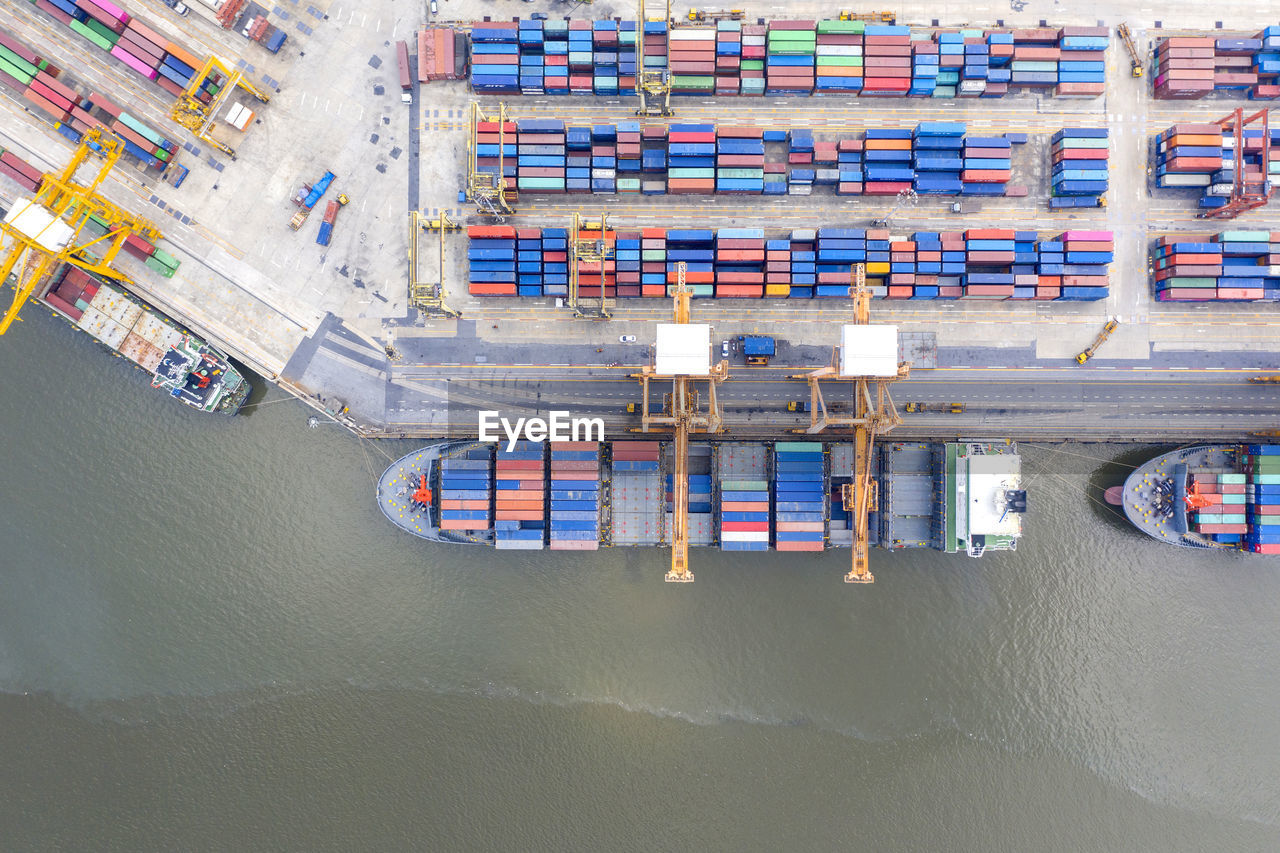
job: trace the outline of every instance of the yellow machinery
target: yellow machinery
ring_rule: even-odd
[[[671,567],[664,579],[669,582],[693,582],[694,576],[688,565],[689,532],[688,527],[689,490],[688,485],[688,437],[690,432],[718,433],[723,427],[722,411],[718,400],[717,387],[728,377],[728,361],[722,360],[712,366],[708,375],[708,403],[706,412],[701,411],[698,394],[693,385],[694,377],[683,375],[665,376],[657,373],[654,365],[646,365],[641,373],[631,375],[642,382],[642,426],[635,431],[649,433],[655,427],[672,429],[674,434],[673,510]],[[677,281],[673,302],[673,323],[682,325],[690,323],[690,294],[685,281],[686,263],[682,261],[677,263]],[[672,379],[672,393],[665,398],[664,414],[650,413],[649,380]]]
[[[269,102],[269,96],[244,78],[239,71],[232,71],[212,54],[193,76],[170,110],[170,117],[177,123],[191,131],[193,135],[224,152],[234,159],[236,151],[212,135],[213,124],[223,105],[233,96],[236,89],[241,88],[263,103]],[[209,103],[202,102],[197,96],[206,80],[217,73],[221,79],[218,90]]]
[[[1083,365],[1091,358],[1102,344],[1107,341],[1118,325],[1119,321],[1115,319],[1107,320],[1107,322],[1099,333],[1092,344],[1076,356],[1077,363]]]
[[[1117,28],[1117,32],[1129,55],[1131,64],[1131,77],[1140,78],[1144,75],[1144,65],[1130,30],[1126,23],[1120,23]]]
[[[1280,375],[1260,375],[1258,376],[1248,377],[1248,382],[1252,384],[1280,384]]]
[[[859,21],[889,24],[891,25],[896,23],[896,14],[892,12],[873,12],[861,13],[849,11],[841,11],[839,14],[839,20],[846,21]]]
[[[721,19],[728,20],[741,20],[745,18],[745,10],[740,9],[718,10],[706,10],[690,9],[687,15],[688,22],[696,22],[713,21]]]
[[[851,483],[843,487],[842,500],[851,513],[853,533],[851,570],[844,579],[851,583],[872,583],[874,579],[869,567],[869,511],[876,501],[876,484],[871,475],[871,456],[876,438],[900,424],[901,420],[888,393],[887,384],[908,377],[909,363],[899,363],[896,376],[883,378],[854,377],[854,406],[851,416],[834,415],[829,411],[820,387],[822,379],[850,379],[840,376],[838,352],[834,352],[830,366],[789,377],[807,379],[810,389],[810,427],[795,431],[812,434],[820,432],[829,427],[852,427],[854,431],[854,469]],[[870,316],[870,292],[865,283],[865,266],[860,263],[854,267],[851,294],[854,304],[853,325],[868,325]],[[873,383],[875,387],[874,399],[871,388]]]
[[[646,0],[637,0],[640,30],[637,34],[637,60],[636,91],[641,101],[635,115],[652,117],[673,115],[670,101],[671,91],[670,69],[649,69],[644,66],[644,23],[651,20],[646,14]],[[662,20],[664,24],[671,20],[671,0],[665,0],[665,16]]]
[[[605,297],[604,282],[604,262],[614,256],[614,248],[606,241],[607,223],[607,214],[602,214],[599,223],[585,222],[579,213],[574,212],[569,243],[569,305],[577,317],[608,320],[610,316],[610,301]],[[585,297],[581,295],[579,283],[580,268],[582,264],[598,265],[601,273],[600,297]]]
[[[507,122],[506,104],[499,103],[496,117],[485,113],[474,100],[471,104],[471,116],[468,143],[468,167],[466,193],[468,200],[476,204],[478,209],[501,219],[503,213],[512,214],[516,212],[509,202],[515,191],[504,178],[504,148],[507,140],[505,129]],[[496,172],[480,171],[477,165],[478,127],[481,122],[496,122],[498,130],[498,164]]]
[[[411,210],[409,214],[409,301],[412,306],[429,318],[457,318],[460,313],[443,304],[444,254],[445,235],[447,231],[460,230],[462,226],[450,220],[442,210],[439,219],[428,220],[418,210]],[[439,279],[435,282],[421,281],[418,276],[417,238],[421,230],[439,231]]]
[[[110,267],[130,233],[154,242],[163,236],[152,223],[125,211],[98,195],[97,190],[124,151],[123,142],[95,128],[86,132],[67,165],[60,174],[46,173],[34,198],[16,201],[0,226],[0,281],[7,281],[13,275],[16,294],[11,305],[0,320],[1,336],[18,316],[21,307],[55,268],[67,262],[105,279],[128,281],[128,276]],[[97,172],[88,184],[76,184],[76,173],[96,149],[102,153]],[[81,238],[83,230],[91,218],[105,224],[108,233],[92,239]]]

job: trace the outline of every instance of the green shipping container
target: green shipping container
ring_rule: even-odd
[[[721,491],[766,491],[768,488],[767,481],[730,480],[724,480],[721,484]]]
[[[1225,494],[1221,496],[1223,505],[1242,505],[1246,503],[1246,495],[1242,494]]]
[[[631,178],[616,178],[616,190],[620,193],[639,193],[641,181],[639,178]]]
[[[668,169],[668,179],[683,179],[714,178],[715,171],[714,167],[677,167]]]
[[[148,257],[144,262],[147,267],[167,278],[171,278],[174,274],[174,270],[157,261],[153,258]]]
[[[11,65],[21,69],[23,73],[31,76],[35,76],[37,70],[36,66],[26,60],[8,48],[0,44],[0,59],[3,59]]]
[[[1210,277],[1173,277],[1166,280],[1171,282],[1170,287],[1177,288],[1206,288],[1213,289],[1217,287],[1217,279]]]
[[[534,191],[564,190],[565,186],[565,177],[549,177],[519,176],[517,179],[517,185],[518,189]]]
[[[162,146],[165,140],[159,134],[143,123],[129,114],[122,111],[119,117],[120,122],[157,146]]]
[[[817,67],[863,67],[863,58],[859,56],[817,56],[816,61]]]
[[[25,84],[29,85],[34,78],[34,74],[29,74],[19,67],[9,62],[4,57],[0,57],[0,69],[14,78]]]
[[[109,44],[108,50],[118,42],[120,36],[112,31],[105,25],[93,18],[88,18],[85,23],[90,29]]]
[[[1280,473],[1256,473],[1252,478],[1252,482],[1259,485],[1280,485]]]
[[[1218,477],[1218,483],[1223,484],[1242,485],[1246,483],[1246,475],[1243,473],[1221,473]]]
[[[717,177],[724,179],[762,179],[764,173],[762,168],[757,169],[753,168],[721,168],[717,170]]]
[[[151,257],[158,261],[170,269],[176,270],[180,263],[180,261],[160,248],[156,248]]]
[[[673,89],[687,89],[713,91],[715,84],[715,76],[698,76],[672,75],[671,79]]]
[[[831,33],[854,34],[863,34],[865,31],[865,22],[859,21],[821,20],[817,22],[816,32],[819,34]]]

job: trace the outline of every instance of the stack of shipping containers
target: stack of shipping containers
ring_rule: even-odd
[[[1154,252],[1154,284],[1157,301],[1280,301],[1280,232],[1253,230],[1233,230],[1214,235],[1183,235],[1158,238]]]
[[[93,92],[87,98],[76,90],[74,83],[57,69],[15,40],[0,33],[0,83],[21,94],[23,98],[51,120],[58,132],[74,143],[79,141],[83,133],[94,126],[113,133],[121,139],[127,152],[149,166],[163,169],[176,149],[176,144],[126,112],[104,96]],[[169,57],[165,60],[181,64],[177,59]],[[92,110],[99,110],[101,115],[93,115]]]
[[[611,474],[610,490],[612,501],[610,511],[612,543],[616,545],[652,545],[663,541],[662,514],[661,444],[656,441],[622,441],[611,443]]]
[[[1192,518],[1193,530],[1213,540],[1227,544],[1239,544],[1250,530],[1246,506],[1249,498],[1246,474],[1237,472],[1193,473],[1192,484],[1194,491],[1206,505],[1196,508]]]
[[[1205,188],[1198,205],[1204,210],[1224,206],[1232,192],[1235,181],[1234,135],[1216,124],[1180,123],[1169,128],[1157,137],[1157,185],[1163,187],[1186,187]],[[1268,158],[1264,160],[1262,128],[1245,128],[1243,139],[1242,163],[1245,173],[1241,178],[1247,184],[1256,185],[1268,180],[1274,183],[1280,180],[1280,127],[1269,128],[1271,150]]]
[[[838,195],[863,194],[892,195],[909,190],[936,195],[999,196],[1025,194],[1025,188],[1009,186],[1011,148],[1018,136],[965,137],[963,122],[922,122],[914,130],[891,128],[867,129],[864,138],[816,139],[812,130],[798,128],[787,131],[706,124],[674,124],[670,128],[633,122],[567,127],[558,119],[522,119],[513,125],[520,134],[504,137],[504,172],[520,192],[556,194],[563,192],[671,194],[812,194],[814,186],[828,186]],[[479,171],[496,172],[499,149],[496,123],[482,122],[476,139]],[[769,143],[786,142],[785,162],[769,162]]]
[[[523,297],[537,297],[543,295],[543,284],[544,280],[541,229],[535,228],[518,228],[516,234],[517,294]]]
[[[714,447],[706,443],[689,444],[688,485],[689,489],[688,522],[689,542],[693,545],[711,545],[714,541],[714,517],[712,513],[712,470]],[[665,508],[668,530],[672,529],[673,495],[673,474],[666,474]]]
[[[516,232],[513,226],[468,226],[469,292],[474,295],[516,296]]]
[[[1280,554],[1280,445],[1246,445],[1244,461],[1247,476],[1248,518],[1248,530],[1244,539],[1244,548],[1251,552],[1267,554]]]
[[[668,142],[667,192],[671,194],[690,194],[709,195],[715,192],[716,139],[715,124],[672,124],[669,129]]]
[[[465,62],[466,50],[465,34],[446,28],[429,28],[418,32],[417,41],[418,80],[420,84],[442,80],[454,80],[463,78],[460,66]],[[458,51],[459,42],[462,50]]]
[[[516,182],[518,191],[554,194],[564,193],[566,189],[566,166],[565,129],[563,121],[556,119],[521,119],[516,124],[517,177]]]
[[[474,25],[471,31],[471,86],[476,93],[511,94],[520,92],[518,26],[517,22],[485,22]]]
[[[962,174],[965,168],[966,144],[964,139],[966,126],[963,122],[950,122],[935,121],[919,123],[912,136],[912,165],[915,171],[914,187],[918,194],[958,194],[964,190]]]
[[[1108,271],[1113,255],[1112,232],[1070,231],[1054,239],[1041,239],[1037,232],[1006,229],[970,229],[964,232],[914,232],[894,240],[887,229],[820,228],[791,230],[783,239],[771,238],[764,229],[651,229],[604,233],[603,238],[614,254],[603,263],[580,263],[579,280],[582,295],[598,296],[603,278],[606,296],[624,298],[672,296],[679,262],[686,262],[686,282],[694,296],[730,298],[848,298],[854,264],[865,263],[868,285],[874,298],[911,299],[975,298],[1079,301],[1104,298],[1108,292]],[[567,242],[564,229],[541,229],[541,261],[536,253],[538,229],[515,229],[509,226],[470,226],[471,294],[515,296],[518,278],[522,295],[563,296],[567,291]],[[1276,256],[1269,232],[1227,232],[1234,258],[1225,273],[1220,263],[1209,270],[1184,265],[1184,258],[1158,266],[1179,268],[1158,275],[1158,280],[1174,279],[1162,289],[1180,289],[1161,299],[1187,298],[1191,285],[1177,279],[1213,274],[1215,287],[1219,276],[1266,279],[1261,283],[1241,282],[1241,286],[1262,291],[1229,298],[1274,298],[1273,278],[1268,275]],[[598,239],[600,232],[586,232],[585,237]]]
[[[25,161],[9,150],[3,150],[0,154],[0,173],[12,179],[29,193],[36,193],[43,179],[43,172]]]
[[[746,194],[757,195],[764,192],[764,152],[763,129],[747,127],[720,127],[716,133],[716,176],[715,191],[719,194]]]
[[[640,122],[622,122],[617,125],[615,148],[615,167],[617,171],[617,192],[622,193],[638,194],[641,190],[642,148]]]
[[[1249,38],[1231,37],[1170,37],[1157,41],[1154,86],[1155,97],[1165,99],[1198,99],[1217,91],[1244,91],[1250,99],[1280,99],[1280,26],[1272,25]]]
[[[815,46],[815,92],[854,93],[861,91],[863,84],[863,37],[864,23],[860,21],[833,21],[826,20],[817,22]]]
[[[961,195],[1002,196],[1006,194],[1006,186],[1011,176],[1011,140],[1002,136],[986,137],[968,137],[964,139]]]
[[[1108,31],[1105,27],[1042,28],[989,31],[978,29],[935,31],[852,21],[777,21],[752,25],[724,19],[712,27],[667,28],[666,22],[647,22],[645,56],[649,68],[670,68],[674,95],[741,95],[834,93],[926,97],[1000,97],[1015,89],[1089,99],[1102,94]],[[479,55],[505,58],[477,60],[471,71],[476,90],[535,93],[532,73],[527,87],[516,76],[516,68],[544,68],[544,94],[629,92],[634,86],[635,23],[574,21],[519,23],[531,33],[528,39],[516,40],[517,24],[474,23],[482,42],[509,44],[518,50],[484,48]],[[1258,50],[1245,57],[1248,47],[1223,45],[1239,60],[1252,62],[1260,79],[1275,80],[1270,36],[1259,34]],[[548,72],[563,55],[557,46],[567,24],[570,79],[566,86]],[[487,65],[508,66],[510,79],[496,81]],[[512,31],[510,41],[492,35],[499,28]],[[1252,92],[1271,91],[1261,82]]]
[[[495,451],[494,490],[494,544],[496,549],[511,550],[542,550],[545,531],[545,506],[546,482],[544,464],[543,443],[518,440],[510,450],[507,444],[499,444]]]
[[[763,229],[720,229],[716,232],[715,291],[719,297],[758,298],[764,297],[765,257],[765,242]]]
[[[814,91],[816,64],[816,33],[814,21],[770,21],[767,32],[766,94],[806,94]]]
[[[490,527],[490,500],[492,492],[491,466],[492,462],[491,447],[468,449],[461,457],[443,457],[439,460],[440,476],[440,529],[458,531],[487,531]]]
[[[889,25],[867,25],[864,30],[863,46],[864,65],[862,96],[905,96],[912,87],[912,50],[910,28],[905,26]]]
[[[673,94],[713,94],[715,90],[716,50],[716,30],[701,28],[680,28],[669,31],[668,59]]]
[[[733,551],[767,551],[769,547],[769,494],[767,480],[722,480],[720,484],[720,545],[722,550]]]
[[[745,25],[742,29],[742,59],[740,63],[739,93],[746,96],[763,96],[766,83],[767,27],[762,25]]]
[[[1065,232],[1059,237],[1063,245],[1064,259],[1060,299],[1070,301],[1094,301],[1105,298],[1109,291],[1108,268],[1114,257],[1114,244],[1112,232],[1106,231],[1088,231],[1074,230]]]
[[[740,94],[740,82],[742,50],[742,26],[739,21],[723,20],[716,23],[716,54],[715,95],[728,96]]]
[[[1108,130],[1104,128],[1068,128],[1057,131],[1051,138],[1051,182],[1054,201],[1049,202],[1051,209],[1070,207],[1096,207],[1098,200],[1108,189]]]
[[[201,63],[190,52],[169,40],[107,0],[48,0],[36,4],[69,28],[115,58],[136,73],[154,82],[174,96],[180,95]],[[207,101],[218,89],[208,82],[199,96]]]
[[[666,297],[667,291],[666,228],[648,228],[641,231],[641,296],[646,297]]]
[[[816,442],[778,442],[775,446],[775,548],[779,551],[820,551],[824,549],[825,531],[825,483],[823,444]]]
[[[678,263],[683,260],[686,264],[685,281],[693,297],[709,297],[714,295],[714,231],[689,229],[683,230],[667,230],[666,241],[666,269],[668,289],[667,296],[673,295],[678,279]]]
[[[600,448],[596,442],[551,442],[551,483],[550,550],[597,550],[600,542]]]
[[[480,173],[498,176],[501,162],[502,177],[507,179],[507,196],[510,201],[518,198],[518,187],[517,182],[518,168],[517,123],[512,121],[500,123],[491,121],[482,121],[477,123],[476,134],[476,170]]]

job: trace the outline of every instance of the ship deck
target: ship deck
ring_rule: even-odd
[[[1217,473],[1237,470],[1235,453],[1224,445],[1197,445],[1162,454],[1137,467],[1126,479],[1123,489],[1123,508],[1128,519],[1138,529],[1157,540],[1182,547],[1205,548],[1220,548],[1224,547],[1189,529],[1185,498],[1189,476],[1198,473]]]

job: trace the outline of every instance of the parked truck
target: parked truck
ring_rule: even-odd
[[[345,194],[340,194],[337,199],[328,201],[316,239],[317,244],[327,247],[330,243],[337,214],[341,207],[346,205],[349,199]]]
[[[327,190],[336,177],[332,172],[326,171],[322,177],[313,184],[303,184],[292,200],[299,208],[290,220],[289,225],[292,230],[298,230],[309,216],[310,212]]]
[[[953,403],[908,402],[905,407],[906,412],[911,413],[918,413],[935,412],[957,414],[965,412],[965,404],[957,402]]]
[[[773,337],[753,335],[740,336],[737,339],[741,346],[748,365],[767,365],[770,358],[775,355],[775,342]]]

